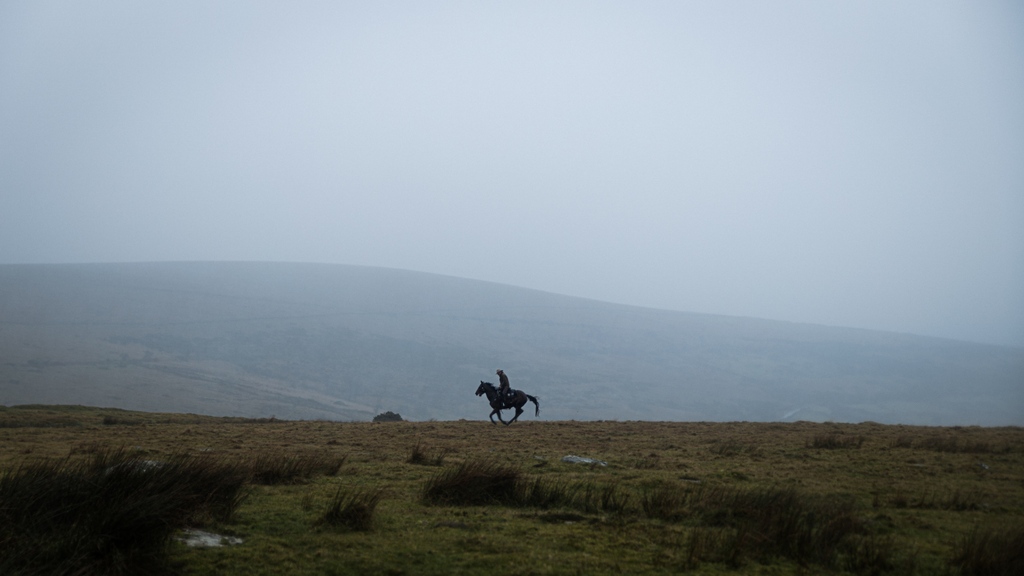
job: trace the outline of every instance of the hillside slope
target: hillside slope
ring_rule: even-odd
[[[365,420],[387,409],[412,419],[484,418],[488,409],[473,393],[479,380],[494,380],[495,368],[505,368],[515,386],[540,397],[544,419],[695,420],[823,420],[926,424],[1024,424],[1024,350],[899,334],[627,307],[489,283],[398,270],[332,265],[261,263],[163,263],[147,264],[0,266],[0,404],[75,403],[136,409],[226,415]]]

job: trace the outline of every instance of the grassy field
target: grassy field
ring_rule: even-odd
[[[358,423],[234,419],[79,407],[26,406],[0,408],[0,469],[8,486],[33,465],[121,459],[174,463],[188,455],[219,463],[246,463],[247,482],[236,507],[223,514],[189,514],[182,522],[243,541],[240,545],[193,549],[172,538],[154,558],[168,573],[185,574],[671,574],[687,571],[696,574],[1021,574],[1024,563],[1024,428],[912,427],[874,424],[598,422],[524,420],[506,428],[483,421]],[[327,465],[291,474],[267,475],[272,462],[295,465],[304,461]],[[20,496],[0,486],[0,514]],[[566,455],[597,459],[607,465],[563,463]],[[23,565],[12,573],[34,574],[31,565]],[[0,567],[6,543],[0,534]]]

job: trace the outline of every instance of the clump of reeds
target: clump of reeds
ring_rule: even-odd
[[[214,520],[227,521],[246,496],[246,474],[236,466],[194,456],[177,456],[162,462],[142,460],[123,450],[99,452],[87,460],[53,460],[31,463],[7,472],[0,479],[0,574],[129,574],[158,573],[165,562],[167,545],[176,530]]]
[[[320,526],[325,525],[333,527],[356,531],[367,531],[372,529],[375,511],[384,494],[383,490],[378,488],[361,491],[348,492],[340,487],[315,525]]]

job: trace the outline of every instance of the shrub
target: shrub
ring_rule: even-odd
[[[388,411],[383,413],[382,413],[375,416],[372,421],[375,422],[382,422],[403,421],[402,417],[397,413]]]

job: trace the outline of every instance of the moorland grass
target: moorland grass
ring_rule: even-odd
[[[322,455],[345,460],[334,475],[317,472],[303,480],[246,486],[247,497],[225,521],[208,512],[195,515],[212,530],[244,538],[242,545],[217,549],[189,549],[173,541],[154,566],[194,576],[213,574],[230,576],[411,573],[420,574],[679,574],[861,574],[1020,574],[1018,559],[1004,551],[1018,549],[1024,521],[1024,430],[1017,428],[952,428],[799,422],[789,423],[530,422],[495,428],[485,421],[372,423],[250,421],[137,413],[114,414],[133,425],[103,425],[104,410],[63,412],[48,407],[20,415],[40,421],[71,417],[80,427],[0,428],[0,469],[12,471],[72,453],[72,462],[89,461],[112,446],[130,445],[135,458],[166,462],[183,449],[222,463],[243,463],[259,454]],[[348,502],[377,490],[384,494],[368,513],[370,530],[357,529],[355,520],[342,520]],[[814,437],[864,438],[859,447],[815,448]],[[588,466],[561,462],[566,453],[607,461],[608,466]],[[449,475],[454,479],[435,501],[426,496],[430,484]],[[419,464],[413,453],[429,457],[444,451],[442,467]],[[329,525],[328,510],[339,522]]]
[[[143,460],[123,450],[114,450],[96,454],[88,460],[49,460],[31,463],[5,472],[0,482],[0,574],[122,574],[159,573],[165,571],[167,546],[174,532],[189,525],[199,525],[211,521],[227,522],[245,497],[245,474],[235,467],[206,458],[183,456],[163,462]]]

